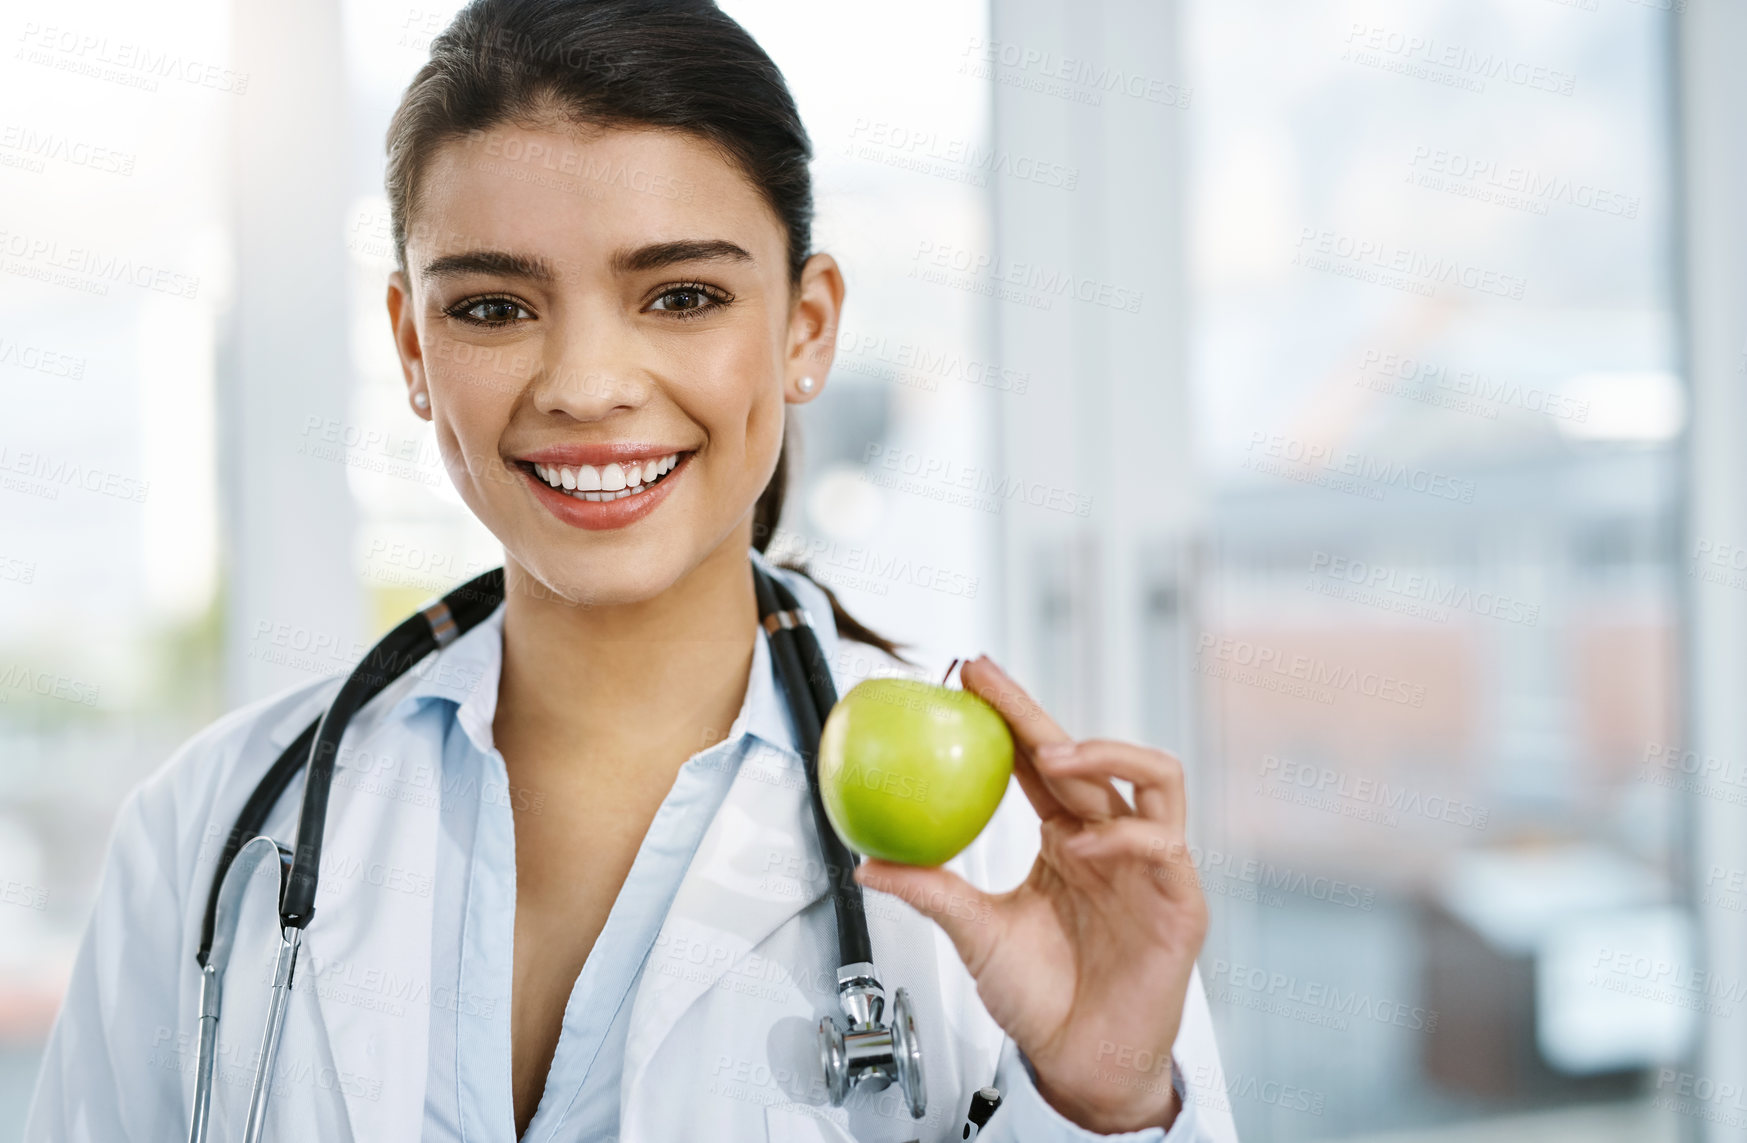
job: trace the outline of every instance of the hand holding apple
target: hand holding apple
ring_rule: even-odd
[[[1181,763],[1164,751],[1111,739],[1074,740],[994,663],[982,656],[960,669],[965,688],[988,701],[1010,728],[1017,747],[1013,770],[1040,820],[1040,851],[1026,880],[1008,893],[987,894],[952,871],[871,858],[857,865],[854,877],[867,888],[892,893],[933,918],[947,934],[974,979],[984,1007],[1031,1061],[1039,1094],[1063,1116],[1089,1130],[1109,1134],[1174,1123],[1181,1107],[1168,1073],[1128,1069],[1123,1059],[1169,1060],[1180,1027],[1194,964],[1207,929],[1207,908],[1185,838],[1186,807]],[[1133,806],[1110,782],[1113,777],[1133,784]]]
[[[985,827],[1004,797],[1012,771],[1014,744],[1006,725],[994,708],[975,694],[906,677],[869,678],[857,684],[832,707],[821,734],[818,768],[822,799],[831,824],[852,849],[873,857],[916,866],[938,866],[965,848]]]

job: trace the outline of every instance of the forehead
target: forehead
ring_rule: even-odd
[[[502,124],[446,141],[432,157],[422,177],[415,217],[409,220],[407,245],[409,265],[462,250],[497,249],[540,254],[560,270],[593,262],[629,245],[703,239],[727,239],[751,251],[760,268],[782,272],[785,239],[773,210],[735,162],[705,140],[686,132],[645,128],[532,127]]]

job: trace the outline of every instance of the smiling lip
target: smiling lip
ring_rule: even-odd
[[[564,524],[588,530],[608,530],[624,527],[650,514],[670,493],[673,484],[685,474],[695,451],[658,445],[638,444],[576,444],[553,446],[515,458],[514,465],[539,502]],[[615,500],[587,501],[555,487],[534,472],[534,465],[558,467],[605,466],[671,455],[677,453],[680,460],[647,490]]]
[[[692,451],[682,446],[636,442],[602,443],[574,443],[551,446],[516,456],[516,460],[533,464],[575,467],[586,464],[601,467],[611,463],[625,464],[632,461],[658,458],[672,454]]]

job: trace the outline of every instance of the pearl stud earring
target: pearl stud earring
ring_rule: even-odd
[[[413,404],[418,408],[422,410],[428,408],[429,404],[429,397],[423,390],[414,392],[412,398]]]
[[[803,393],[811,393],[816,386],[816,382],[814,378],[810,376],[803,376],[799,381],[798,386]]]

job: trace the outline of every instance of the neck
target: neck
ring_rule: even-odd
[[[639,773],[663,767],[667,781],[688,757],[725,737],[744,700],[756,638],[757,607],[746,537],[736,534],[664,593],[640,602],[609,607],[580,605],[551,596],[520,567],[507,559],[502,672],[494,722],[494,740],[523,783],[533,777],[529,770],[597,764]]]

